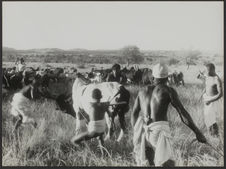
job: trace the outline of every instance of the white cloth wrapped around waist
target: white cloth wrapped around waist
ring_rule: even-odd
[[[138,165],[147,165],[147,159],[145,153],[145,147],[149,146],[153,148],[155,152],[154,160],[155,166],[160,166],[170,159],[174,160],[173,159],[173,152],[171,144],[171,136],[170,131],[169,122],[165,121],[161,121],[155,122],[152,123],[147,126],[144,122],[143,118],[139,117],[134,127],[134,134],[133,138],[134,150],[135,155]]]
[[[25,97],[22,93],[15,93],[12,99],[11,106],[12,106],[11,110],[11,114],[14,116],[22,115],[23,119],[23,122],[26,122],[28,118],[28,116],[27,118],[28,113],[32,113],[30,111],[30,103],[29,99]]]
[[[21,107],[29,105],[29,99],[25,97],[22,93],[15,93],[12,99],[11,105],[17,107]]]
[[[218,117],[222,118],[223,116],[223,97],[221,97],[221,98],[207,105],[204,102],[204,117],[205,123],[208,128],[215,123],[217,123],[217,119]],[[209,96],[205,93],[203,96],[204,101],[207,100],[208,100],[213,96]]]
[[[106,122],[105,118],[102,120],[94,121],[90,121],[88,124],[88,131],[90,134],[99,133],[100,133],[100,134],[105,132],[106,126]]]

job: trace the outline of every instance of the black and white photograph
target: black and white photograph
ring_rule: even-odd
[[[2,8],[2,137],[2,166],[56,166],[135,167],[224,167],[224,1],[2,1]]]

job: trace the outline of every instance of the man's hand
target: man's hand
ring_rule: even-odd
[[[204,135],[200,132],[196,134],[196,137],[199,142],[203,143],[207,143],[207,141]]]
[[[208,105],[212,102],[210,101],[206,101],[205,104]]]
[[[204,100],[204,102],[207,106],[208,105],[213,101],[208,100]]]

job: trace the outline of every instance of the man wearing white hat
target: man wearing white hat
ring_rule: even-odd
[[[134,146],[134,150],[136,161],[139,166],[149,165],[162,166],[173,166],[175,165],[173,152],[171,144],[171,138],[169,124],[167,117],[167,109],[170,102],[179,114],[183,123],[189,127],[196,135],[196,137],[199,142],[206,143],[206,139],[194,123],[190,115],[184,108],[180,101],[176,91],[172,87],[167,86],[168,74],[168,69],[165,64],[161,63],[154,66],[153,70],[154,82],[154,86],[148,86],[143,90],[139,92],[134,105],[132,113],[131,120],[134,131],[133,142]],[[143,112],[141,116],[139,116],[139,111]]]

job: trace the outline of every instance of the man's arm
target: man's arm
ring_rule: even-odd
[[[140,110],[140,105],[139,92],[135,101],[131,115],[131,123],[134,128],[134,124],[135,125],[138,118],[138,117]]]
[[[179,114],[182,121],[185,125],[186,125],[195,133],[198,140],[199,141],[203,143],[207,142],[206,141],[206,139],[199,129],[197,127],[193,121],[190,115],[185,109],[181,102],[180,101],[176,91],[172,88],[170,88],[170,94],[171,102],[172,106],[176,109]]]
[[[217,100],[223,96],[222,85],[220,78],[218,76],[217,81],[217,85],[216,83],[217,87],[218,94],[213,96],[214,97],[210,97],[210,98],[204,101],[208,104]]]

